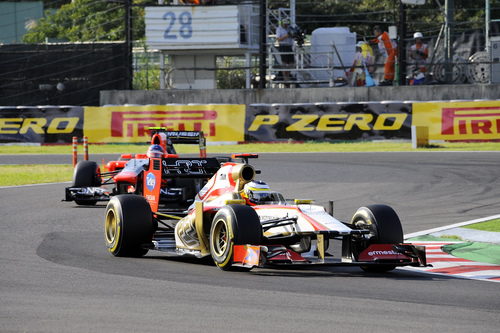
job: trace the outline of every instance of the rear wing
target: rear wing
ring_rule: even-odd
[[[162,133],[166,135],[167,141],[167,150],[169,153],[176,154],[173,144],[199,144],[200,158],[206,158],[206,139],[204,135],[203,131],[169,131],[165,128],[161,127],[150,127],[151,137],[154,138],[158,134]]]
[[[163,178],[210,178],[215,175],[220,168],[220,162],[215,158],[162,158],[163,170]]]
[[[165,132],[167,136],[167,137],[171,139],[172,143],[185,144],[192,144],[199,143],[200,140],[205,139],[204,136],[203,131],[167,131]]]

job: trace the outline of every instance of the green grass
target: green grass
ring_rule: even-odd
[[[459,236],[455,235],[443,235],[441,236],[440,237],[440,238],[449,240],[458,241],[463,241],[463,238]]]
[[[72,179],[73,169],[72,165],[0,165],[0,186],[11,186],[31,184],[45,183],[69,181]]]
[[[317,143],[313,142],[297,143],[255,143],[232,145],[207,145],[207,153],[255,152],[259,153],[272,152],[367,152],[414,151],[500,151],[500,142],[464,143],[444,143],[436,144],[431,147],[427,148],[412,149],[410,142],[390,141],[371,141],[367,142],[356,142],[348,143],[344,142],[334,143]],[[14,146],[0,145],[0,154],[71,154],[71,145],[39,146],[16,145]],[[108,145],[89,145],[89,152],[92,154],[107,153],[145,153],[147,144],[110,144]],[[175,145],[179,153],[195,153],[199,150],[196,145]],[[80,145],[77,150],[80,154],[84,151]]]
[[[500,219],[494,219],[496,220],[492,220],[475,224],[464,226],[464,228],[479,230],[485,231],[500,232]]]

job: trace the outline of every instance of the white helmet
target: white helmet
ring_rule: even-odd
[[[413,36],[414,39],[421,38],[423,38],[423,34],[420,32],[415,32]]]
[[[272,202],[280,202],[284,201],[282,195],[276,192],[272,191],[268,185],[263,181],[259,180],[255,180],[248,183],[244,186],[243,193],[245,197],[247,197],[250,202],[256,204],[262,204]]]

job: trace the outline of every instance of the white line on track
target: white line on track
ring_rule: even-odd
[[[405,235],[404,237],[405,239],[412,238],[436,232],[459,227],[472,224],[486,221],[500,218],[500,215],[494,215],[492,216],[486,217],[473,220],[454,224],[446,226],[430,229],[413,233]]]

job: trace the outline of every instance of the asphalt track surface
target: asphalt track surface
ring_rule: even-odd
[[[206,261],[170,257],[151,251],[144,259],[114,258],[105,249],[103,238],[104,205],[93,207],[81,207],[62,201],[65,183],[0,189],[0,332],[296,332],[354,332],[497,332],[500,325],[500,284],[495,283],[426,275],[397,269],[386,274],[368,274],[355,267],[330,267],[299,269],[255,269],[250,272],[223,272]],[[374,203],[384,203],[393,206],[400,216],[405,233],[412,232],[497,214],[500,210],[500,153],[437,153],[340,153],[318,154],[264,154],[252,163],[263,173],[259,176],[288,198],[313,198],[320,205],[335,200],[335,215],[342,220],[348,220],[359,206]],[[7,156],[1,156],[1,163],[5,163]]]

